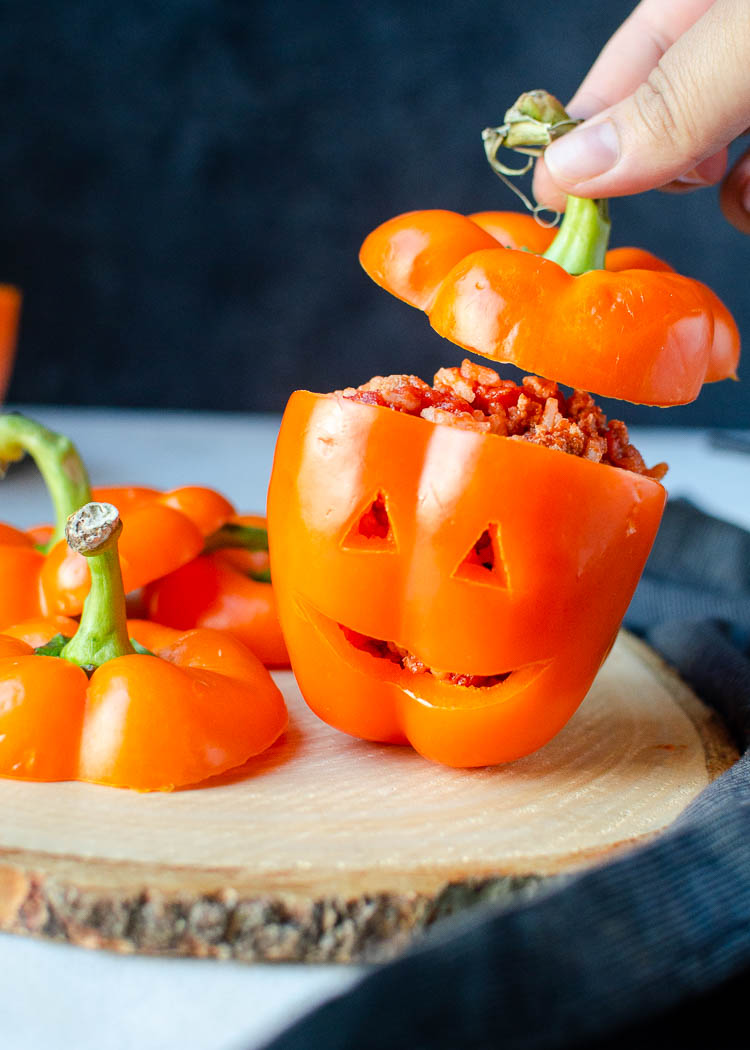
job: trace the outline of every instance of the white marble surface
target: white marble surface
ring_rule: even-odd
[[[349,986],[361,971],[339,967],[251,966],[213,961],[124,957],[0,935],[0,1046],[5,1050],[171,1050],[237,1050],[256,1047],[311,1005]],[[73,437],[87,462],[94,483],[137,482],[164,488],[190,483],[217,486],[243,510],[263,510],[278,417],[131,411],[29,408],[28,413]],[[670,495],[687,497],[706,510],[750,528],[750,455],[713,448],[706,431],[632,428],[632,436],[649,464],[665,459],[671,466],[666,482]],[[0,488],[0,518],[24,526],[49,518],[46,495],[34,470],[27,465],[12,469]]]
[[[313,1005],[355,981],[358,971],[330,966],[256,966],[196,959],[166,959],[117,955],[0,934],[0,1046],[5,1050],[249,1050],[260,1045]]]

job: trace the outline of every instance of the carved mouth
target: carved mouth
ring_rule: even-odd
[[[299,609],[315,628],[338,658],[370,677],[396,685],[422,703],[446,707],[485,706],[503,701],[523,690],[550,666],[551,660],[545,659],[487,675],[460,671],[437,669],[426,664],[407,648],[395,642],[364,635],[350,627],[326,616],[306,602],[297,600]]]
[[[436,680],[467,688],[489,688],[500,684],[508,679],[513,672],[509,671],[491,675],[479,675],[460,672],[439,670],[426,664],[407,649],[393,642],[377,639],[359,633],[339,622],[338,626],[349,644],[359,650],[377,658],[391,662],[412,675],[430,675]]]

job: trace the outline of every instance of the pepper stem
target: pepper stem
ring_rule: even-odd
[[[224,525],[206,538],[204,546],[205,552],[229,548],[242,549],[253,552],[268,552],[268,537],[267,530],[261,527],[245,525],[230,522]]]
[[[578,275],[591,270],[604,268],[611,226],[607,199],[586,199],[568,195],[566,209],[559,229],[553,241],[542,256],[557,263],[572,275]]]
[[[204,546],[204,553],[225,549],[239,549],[251,552],[268,552],[268,534],[265,528],[229,522],[225,524],[206,538]],[[247,569],[247,575],[257,582],[271,583],[270,568]]]
[[[522,94],[505,115],[504,124],[496,128],[485,128],[482,134],[489,163],[505,182],[508,176],[523,174],[531,168],[531,161],[521,169],[510,169],[496,158],[498,149],[504,147],[534,157],[539,157],[550,143],[580,123],[569,116],[560,102],[546,91],[536,90]],[[576,275],[595,269],[603,269],[611,227],[607,200],[601,199],[591,200],[568,195],[564,217],[555,239],[542,256],[555,262],[571,274]]]
[[[86,469],[76,448],[69,438],[48,429],[41,424],[22,415],[9,413],[0,415],[0,477],[10,463],[22,459],[25,453],[31,455],[44,480],[54,507],[55,527],[46,550],[65,537],[65,527],[68,517],[91,499],[90,485]]]
[[[88,559],[91,578],[91,589],[85,601],[79,627],[75,635],[61,650],[60,656],[90,671],[115,658],[137,652],[128,638],[125,595],[117,547],[122,525],[117,509],[111,503],[88,503],[69,518],[66,528],[66,538],[72,549]]]

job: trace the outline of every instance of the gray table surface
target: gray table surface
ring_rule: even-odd
[[[207,960],[126,957],[0,935],[0,1046],[5,1050],[181,1050],[251,1050],[313,1004],[348,987],[362,970],[330,966],[245,965]],[[24,407],[26,412],[73,437],[87,463],[94,483],[139,483],[167,489],[184,484],[205,484],[221,489],[243,511],[263,511],[279,418],[270,416]],[[633,438],[649,464],[665,459],[671,466],[666,482],[670,494],[688,497],[706,510],[750,528],[750,456],[713,447],[705,431],[633,427]],[[0,519],[26,526],[50,518],[46,495],[35,471],[26,465],[12,469],[0,487]]]

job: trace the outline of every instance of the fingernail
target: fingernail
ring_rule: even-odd
[[[742,191],[741,197],[741,201],[743,209],[750,215],[750,180],[745,185]]]
[[[586,126],[586,125],[566,134],[551,144],[545,151],[545,162],[553,177],[562,181],[572,183],[580,182],[607,172],[617,163],[620,153],[619,139],[615,128],[611,121],[606,120]]]

